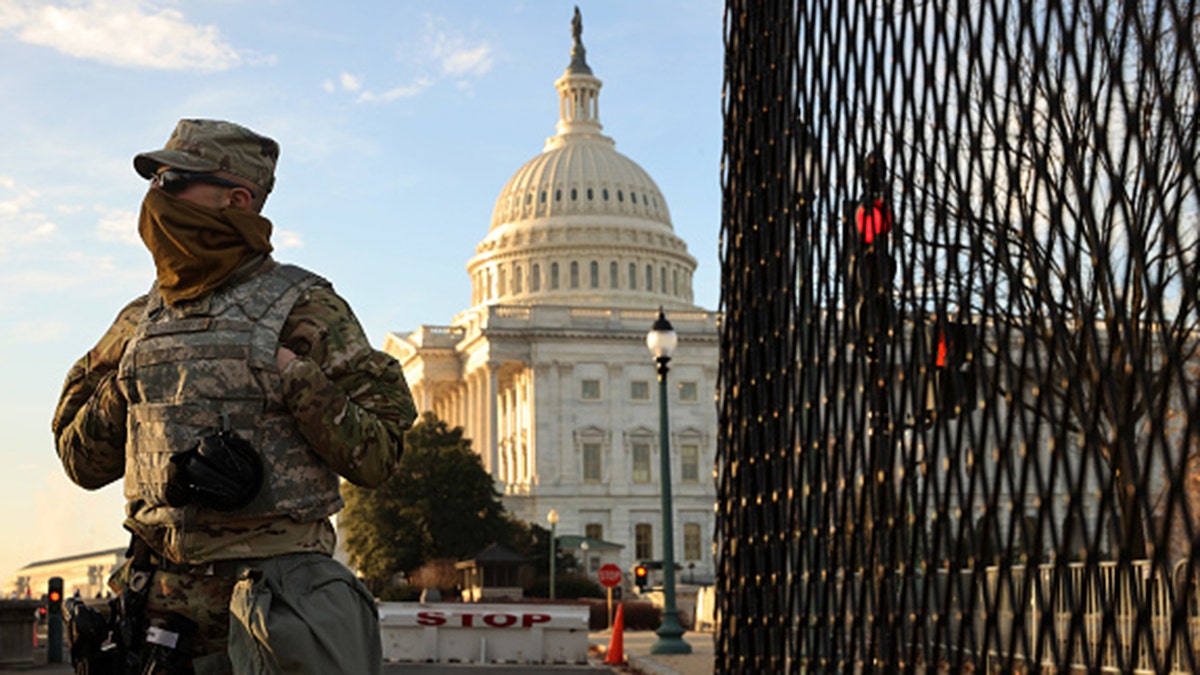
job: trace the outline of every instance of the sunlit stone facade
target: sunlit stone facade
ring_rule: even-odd
[[[716,434],[717,314],[694,305],[692,283],[696,262],[673,229],[665,197],[644,169],[617,151],[599,123],[600,80],[592,75],[577,35],[570,65],[558,81],[560,123],[540,154],[519,168],[497,198],[490,227],[467,266],[472,282],[471,307],[443,326],[423,326],[407,334],[389,333],[383,348],[401,362],[420,408],[464,429],[504,496],[505,506],[520,518],[543,525],[551,508],[561,515],[556,532],[621,544],[619,561],[626,571],[638,560],[662,558],[659,385],[645,338],[661,306],[681,337],[669,374],[670,447],[675,519],[675,559],[683,568],[682,581],[711,579]],[[613,558],[611,547],[574,551],[594,567]]]

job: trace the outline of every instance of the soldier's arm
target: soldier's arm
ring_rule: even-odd
[[[401,455],[403,434],[412,424],[416,416],[415,406],[399,363],[389,356],[372,348],[356,318],[343,299],[328,288],[315,288],[306,293],[296,305],[284,326],[280,343],[298,355],[281,370],[285,399],[302,433],[314,449],[338,473],[355,484],[371,487],[380,484],[394,473]]]
[[[67,375],[52,422],[57,452],[68,476],[73,482],[87,489],[97,489],[123,476],[126,414],[126,402],[117,385],[116,379],[119,362],[144,310],[146,299],[144,295],[125,307],[95,347],[75,363]]]

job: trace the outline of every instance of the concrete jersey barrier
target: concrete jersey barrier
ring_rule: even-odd
[[[417,662],[508,663],[587,663],[589,606],[580,605],[493,604],[385,602],[379,604],[383,656],[386,661]]]

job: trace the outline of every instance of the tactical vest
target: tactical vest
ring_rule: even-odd
[[[327,517],[342,508],[338,475],[310,448],[286,406],[276,360],[282,326],[302,293],[313,286],[329,286],[327,281],[297,266],[281,265],[241,283],[215,291],[200,299],[173,307],[164,302],[156,287],[150,291],[148,306],[119,366],[120,386],[128,401],[125,482],[128,515],[143,524],[181,529],[233,520],[286,515],[301,523]],[[176,509],[167,505],[165,490],[170,456],[193,449],[200,438],[227,428],[251,442],[262,458],[265,474],[261,491],[248,506],[233,512],[218,512],[192,505]]]

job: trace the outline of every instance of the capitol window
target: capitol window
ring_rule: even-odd
[[[576,188],[572,188],[570,194],[571,199],[572,201],[576,201],[578,196],[577,190]]]
[[[599,263],[593,260],[590,264],[590,286],[593,290],[599,288]]]
[[[648,381],[632,381],[630,384],[630,399],[636,401],[646,401],[650,400],[650,389]]]
[[[561,201],[562,197],[562,193],[561,189],[556,189],[555,194],[555,201]]]
[[[628,278],[629,285],[630,290],[636,290],[637,286],[636,273],[636,263],[629,263],[628,273],[629,279]]]
[[[691,484],[695,484],[699,483],[699,446],[694,444],[685,444],[680,446],[680,479],[682,483]]]
[[[652,525],[645,523],[639,523],[635,525],[635,557],[640,560],[648,560],[653,558],[653,530]]]
[[[633,462],[632,471],[632,478],[633,482],[642,484],[651,482],[651,459],[650,444],[643,442],[634,442],[632,449],[632,458]]]
[[[683,556],[685,561],[696,561],[701,560],[702,555],[701,534],[701,525],[698,523],[685,523],[683,529]]]
[[[587,191],[587,199],[592,201],[594,197],[594,193],[592,188],[588,188]]]
[[[531,290],[535,292],[540,290],[541,283],[540,274],[540,263],[533,263],[531,275]]]
[[[570,289],[579,289],[579,267],[578,262],[572,261],[570,264]]]
[[[623,191],[619,190],[617,191],[618,201],[623,203],[624,199],[623,198]]]
[[[697,390],[698,392],[697,383],[694,381],[685,381],[679,383],[679,400],[686,402],[696,402],[698,398]]]
[[[608,188],[606,188],[602,190],[602,194],[603,200],[607,201],[609,198],[609,193],[607,189]]]
[[[601,396],[601,388],[599,379],[585,379],[581,381],[581,398],[584,400],[600,400]]]
[[[646,265],[645,271],[646,287],[646,291],[653,291],[653,271],[651,265]]]
[[[558,290],[559,286],[559,264],[555,262],[551,264],[550,283],[550,290]]]
[[[582,447],[583,455],[583,481],[586,483],[599,483],[602,479],[601,445],[598,443],[584,443]]]
[[[636,193],[632,192],[631,193],[631,202],[634,204],[638,203],[637,202]]]
[[[619,283],[618,274],[618,263],[614,261],[610,263],[610,287],[614,289],[618,288]]]
[[[521,265],[516,265],[514,268],[514,292],[518,294],[523,293],[523,277]]]

